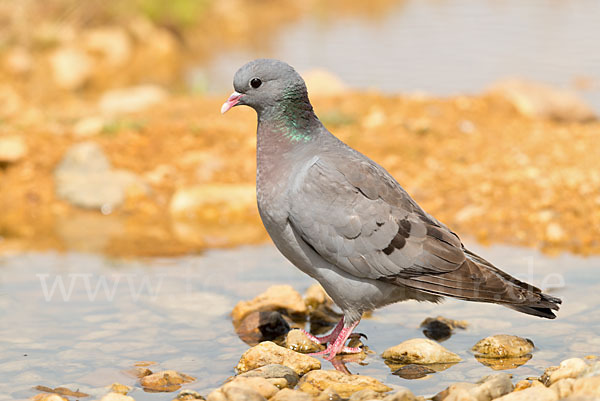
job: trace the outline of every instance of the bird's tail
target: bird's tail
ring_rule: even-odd
[[[397,278],[398,283],[406,286],[437,295],[448,296],[470,301],[497,303],[523,313],[545,318],[554,319],[556,316],[553,311],[557,311],[562,301],[558,298],[542,293],[540,289],[527,283],[523,282],[500,270],[484,259],[465,249],[466,260],[458,269],[440,274],[430,274],[405,278]]]

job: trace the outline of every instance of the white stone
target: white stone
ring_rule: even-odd
[[[167,92],[161,87],[154,85],[142,85],[140,86],[110,90],[104,93],[99,100],[99,107],[102,112],[108,114],[128,113],[140,111],[149,107],[163,100],[167,97]]]
[[[56,50],[50,57],[50,63],[53,75],[54,82],[61,88],[73,90],[81,87],[90,77],[92,73],[93,60],[84,52],[74,47],[63,47]]]

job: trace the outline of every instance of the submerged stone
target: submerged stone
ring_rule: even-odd
[[[497,358],[520,357],[531,353],[535,347],[531,340],[511,335],[495,335],[483,339],[473,346],[471,350],[475,352],[477,356],[483,356],[489,358]]]
[[[462,361],[458,355],[447,350],[447,349],[432,340],[418,338],[405,341],[393,347],[387,349],[382,355],[382,358],[404,364],[424,364],[447,363],[452,363]]]

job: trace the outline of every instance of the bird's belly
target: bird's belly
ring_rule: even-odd
[[[436,301],[438,297],[396,285],[377,280],[354,277],[331,264],[316,253],[302,241],[290,225],[287,216],[287,209],[283,203],[274,208],[272,198],[268,208],[264,207],[259,197],[258,206],[260,215],[266,230],[277,248],[289,261],[306,274],[317,280],[333,300],[342,310],[349,322],[359,320],[363,312],[376,309],[392,303],[410,299]]]

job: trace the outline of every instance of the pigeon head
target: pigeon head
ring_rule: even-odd
[[[221,108],[221,112],[225,113],[234,106],[243,105],[249,106],[256,110],[259,115],[281,109],[288,103],[304,103],[310,105],[304,80],[291,66],[281,61],[272,59],[257,59],[246,64],[239,69],[234,76],[233,85],[235,90]]]

